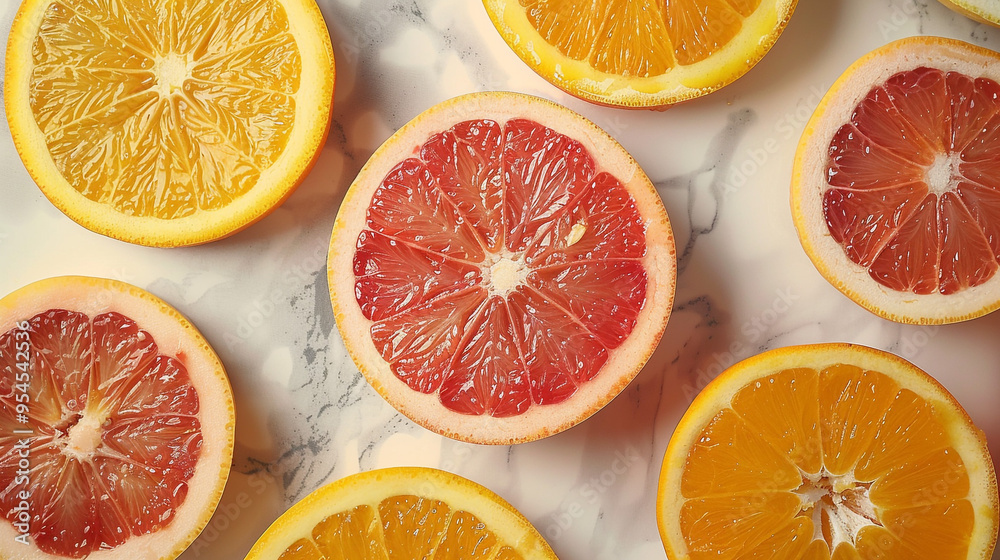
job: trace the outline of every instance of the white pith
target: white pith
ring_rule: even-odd
[[[836,288],[863,307],[884,318],[903,323],[920,324],[936,324],[958,322],[981,316],[1000,307],[1000,274],[996,274],[981,284],[946,295],[936,292],[922,295],[890,289],[871,278],[868,268],[851,261],[844,249],[832,236],[823,213],[823,196],[830,187],[827,178],[828,152],[832,139],[843,123],[848,122],[858,105],[876,84],[881,84],[898,73],[924,67],[1000,81],[1000,61],[996,53],[959,41],[936,37],[915,37],[899,40],[874,51],[859,60],[846,71],[825,96],[805,129],[797,151],[791,191],[792,214],[802,246],[820,273]],[[952,189],[944,183],[960,176],[958,171],[959,155],[941,155],[926,171],[930,191],[939,194]]]
[[[625,76],[596,69],[588,57],[577,59],[565,55],[554,45],[546,40],[529,21],[525,4],[516,0],[483,0],[486,10],[498,31],[515,53],[534,70],[554,84],[575,96],[603,105],[634,107],[653,107],[669,105],[704,95],[725,86],[749,71],[770,49],[792,16],[798,0],[776,0],[760,3],[753,13],[741,21],[740,31],[717,49],[710,57],[692,64],[672,66],[667,72],[645,77]],[[626,26],[644,25],[623,17]],[[585,28],[588,22],[572,22]],[[636,56],[626,51],[625,56]]]
[[[152,337],[162,354],[182,357],[193,387],[199,398],[198,419],[203,437],[197,469],[187,481],[188,494],[175,511],[171,521],[155,531],[130,537],[125,543],[114,548],[97,550],[87,555],[87,560],[162,560],[177,557],[207,524],[217,506],[230,471],[234,441],[235,414],[230,386],[221,362],[202,335],[178,312],[161,300],[139,288],[116,281],[84,277],[58,277],[35,282],[0,299],[0,333],[11,331],[18,321],[53,308],[70,309],[91,317],[104,313],[117,312],[130,318]],[[99,406],[88,405],[78,414],[65,414],[59,423],[67,430],[53,439],[64,455],[86,461],[93,458],[104,428],[105,414]],[[0,525],[0,558],[7,560],[65,560],[65,556],[45,553],[34,545],[26,546],[15,540],[18,531],[9,523],[3,521]],[[71,399],[66,405],[76,408]]]
[[[538,98],[507,92],[488,92],[457,97],[425,111],[387,140],[359,173],[340,208],[331,239],[328,272],[332,300],[337,326],[352,357],[374,389],[406,416],[425,427],[449,437],[475,443],[504,444],[534,440],[563,431],[590,416],[622,391],[644,364],[663,331],[672,306],[676,267],[675,249],[669,220],[656,190],[624,149],[596,125],[560,106]],[[370,332],[372,322],[363,315],[355,297],[355,276],[342,272],[352,270],[355,248],[374,190],[397,162],[410,156],[429,138],[461,121],[485,117],[502,124],[514,118],[528,118],[576,140],[593,156],[600,169],[616,177],[632,196],[646,225],[646,254],[641,261],[649,276],[645,307],[640,311],[633,334],[612,353],[599,375],[581,386],[572,397],[560,403],[532,407],[514,418],[459,414],[444,407],[437,394],[417,393],[396,376],[373,343]],[[517,272],[518,266],[501,265],[497,273]],[[583,233],[570,230],[568,240]]]
[[[499,253],[491,253],[484,262],[481,269],[484,285],[487,285],[490,296],[498,296],[505,297],[512,291],[525,284],[529,269],[523,259],[523,255],[504,250]]]
[[[832,553],[842,542],[854,546],[858,534],[862,528],[869,526],[881,526],[869,495],[869,485],[860,483],[851,474],[833,475],[823,468],[818,474],[803,473],[803,483],[795,492],[802,501],[801,514],[809,515],[813,521],[814,533],[812,539],[826,542]],[[823,533],[824,525],[829,526],[829,538]]]
[[[969,542],[968,554],[962,560],[987,560],[993,556],[1000,516],[996,477],[984,434],[974,424],[952,395],[929,375],[909,362],[890,353],[858,345],[839,343],[791,346],[768,351],[742,361],[726,370],[701,391],[678,424],[668,445],[661,469],[657,498],[657,514],[658,526],[669,558],[690,558],[690,552],[681,528],[681,508],[689,499],[680,490],[689,455],[702,433],[719,411],[731,407],[735,394],[752,383],[776,372],[805,368],[820,372],[832,366],[846,364],[885,375],[897,384],[900,391],[907,390],[917,395],[933,408],[954,451],[965,466],[969,484],[966,500],[976,509],[976,518]],[[844,496],[858,498],[852,512],[874,521],[883,520],[889,532],[892,521],[881,508],[872,508],[867,488],[881,482],[881,478],[857,480],[853,469],[840,476],[830,476],[820,462],[818,474],[804,476],[795,492],[804,505],[822,497],[821,493],[802,486],[804,482],[820,482],[826,475],[831,490]],[[859,531],[872,525],[868,522],[855,528],[858,519],[844,516],[838,521],[843,535],[857,537]],[[825,538],[816,532],[807,539]],[[797,516],[808,515],[803,508]]]
[[[176,90],[182,89],[184,81],[190,77],[193,62],[184,55],[175,53],[171,53],[157,58],[154,65],[154,75],[156,78],[156,84],[154,87],[162,97],[167,97]]]
[[[958,184],[958,180],[961,176],[960,173],[961,155],[958,153],[946,154],[941,152],[936,158],[926,172],[926,181],[929,188],[930,192],[939,196],[955,190]]]
[[[57,440],[63,446],[63,453],[82,461],[90,460],[100,445],[103,431],[102,426],[106,419],[106,414],[88,409],[82,415],[73,425],[69,427],[68,432]]]
[[[3,85],[6,114],[15,145],[29,173],[47,198],[65,214],[95,232],[133,243],[156,246],[183,246],[203,243],[232,234],[251,225],[287,198],[302,179],[325,141],[332,105],[335,70],[332,45],[321,13],[315,2],[308,0],[279,0],[288,20],[289,32],[294,36],[302,64],[299,89],[295,95],[295,116],[285,148],[280,157],[262,173],[253,189],[219,209],[205,209],[186,217],[167,220],[150,216],[125,216],[111,206],[91,200],[72,187],[62,174],[49,153],[45,136],[39,127],[31,110],[30,91],[34,73],[33,43],[46,12],[54,0],[23,0],[12,25],[7,46],[5,79]],[[181,59],[173,60],[168,55],[158,62],[154,60],[153,74],[157,82],[152,88],[162,96],[169,95],[172,88],[183,87],[183,76],[189,76],[194,62]]]

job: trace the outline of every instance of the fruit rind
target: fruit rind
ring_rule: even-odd
[[[721,373],[700,392],[679,422],[667,447],[661,469],[656,506],[658,527],[668,558],[682,560],[689,557],[674,512],[679,512],[683,498],[679,492],[687,458],[698,437],[719,410],[729,407],[734,395],[754,380],[788,369],[807,368],[818,371],[835,364],[847,364],[888,375],[903,389],[909,389],[927,401],[945,421],[944,426],[948,436],[965,464],[970,481],[970,502],[982,505],[976,516],[977,521],[970,550],[983,552],[980,556],[969,556],[981,560],[987,560],[997,542],[999,506],[996,474],[983,432],[976,428],[967,413],[952,395],[935,379],[911,363],[891,353],[864,346],[845,343],[820,344],[784,347],[759,354],[740,362]]]
[[[923,66],[964,73],[973,77],[986,77],[1000,82],[1000,53],[952,39],[924,36],[901,39],[874,50],[851,65],[824,96],[804,129],[795,157],[791,183],[791,211],[801,245],[821,275],[842,293],[869,311],[886,319],[902,323],[927,325],[958,322],[979,317],[1000,308],[1000,274],[977,286],[949,295],[938,293],[923,295],[896,291],[883,286],[870,277],[868,270],[852,262],[830,233],[823,215],[823,189],[826,184],[827,156],[832,137],[843,123],[848,122],[855,108],[873,88],[899,72]]]
[[[64,214],[91,231],[126,242],[148,246],[171,247],[197,245],[230,236],[256,223],[288,198],[313,166],[327,137],[330,122],[335,78],[335,67],[332,43],[321,12],[313,0],[282,0],[292,32],[297,38],[316,37],[316,41],[297,41],[302,63],[302,76],[309,76],[316,87],[301,87],[296,96],[296,124],[281,155],[259,178],[255,187],[220,210],[201,210],[187,217],[168,220],[152,217],[129,216],[84,196],[69,184],[56,167],[46,145],[43,134],[30,110],[29,87],[33,65],[31,58],[32,45],[46,9],[55,0],[24,0],[15,16],[8,41],[5,61],[4,106],[14,145],[28,173],[46,197]],[[273,182],[267,189],[260,186]]]
[[[677,66],[663,75],[646,78],[626,78],[598,71],[586,63],[569,58],[542,38],[526,18],[523,9],[508,8],[518,0],[483,0],[484,6],[496,29],[519,58],[540,76],[571,95],[600,105],[640,109],[664,109],[672,105],[706,95],[728,85],[744,75],[760,61],[773,46],[788,23],[797,4],[797,0],[782,0],[762,2],[758,10],[743,22],[743,29],[736,37],[713,55],[710,59],[721,61],[713,65],[703,62],[687,66]]]
[[[466,511],[476,516],[507,545],[515,549],[528,560],[555,560],[556,556],[544,539],[525,517],[505,500],[487,488],[462,477],[437,469],[421,467],[395,467],[363,472],[340,479],[314,491],[294,505],[276,520],[259,539],[247,555],[246,560],[274,560],[295,541],[310,534],[311,528],[328,516],[363,504],[376,506],[381,499],[397,495],[414,495],[443,501],[452,508]]]
[[[988,24],[996,27],[1000,27],[1000,10],[997,9],[995,2],[993,2],[993,11],[991,12],[986,8],[992,0],[940,0],[940,2],[954,11],[979,22]]]
[[[362,169],[344,198],[332,232],[328,263],[328,273],[335,318],[350,355],[366,378],[381,396],[414,422],[453,439],[482,444],[513,444],[542,438],[566,430],[590,416],[619,394],[644,365],[663,332],[672,306],[676,273],[675,250],[668,217],[655,188],[630,155],[603,130],[568,109],[539,98],[508,92],[489,92],[462,95],[430,108],[399,130],[378,149]],[[365,226],[365,217],[372,194],[394,165],[413,154],[430,136],[464,120],[489,118],[502,123],[517,117],[530,118],[580,142],[595,158],[599,167],[617,177],[628,190],[647,224],[646,239],[647,253],[643,260],[649,279],[646,302],[636,321],[639,327],[615,352],[596,379],[582,385],[570,399],[557,405],[532,406],[526,413],[510,418],[464,415],[441,407],[438,395],[418,393],[396,377],[376,349],[369,332],[372,322],[363,316],[355,298],[353,258],[359,233]],[[605,374],[631,365],[628,372]]]
[[[194,475],[188,482],[188,494],[169,524],[159,531],[131,538],[124,544],[111,550],[98,551],[88,556],[90,560],[125,558],[132,560],[172,559],[180,555],[195,539],[209,522],[221,498],[232,464],[235,428],[235,411],[231,387],[220,359],[200,332],[172,306],[150,293],[135,286],[115,280],[80,276],[63,276],[40,280],[19,289],[0,299],[0,334],[14,329],[18,322],[53,308],[62,308],[84,313],[92,318],[101,313],[118,312],[132,319],[155,340],[160,353],[181,359],[191,374],[190,379],[199,397],[199,419],[203,436],[200,459]],[[0,556],[8,560],[65,560],[65,557],[46,554],[32,547],[15,542],[16,531],[10,523],[0,522]],[[215,456],[217,463],[215,468],[203,460]]]

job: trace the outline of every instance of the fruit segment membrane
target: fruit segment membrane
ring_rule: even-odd
[[[729,43],[741,30],[744,19],[755,12],[761,0],[598,0],[583,2],[579,0],[520,0],[530,23],[546,41],[570,58],[585,61],[598,70],[612,74],[635,77],[649,77],[663,74],[677,65],[690,65],[705,59]]]
[[[283,152],[293,120],[302,62],[283,8],[274,0],[227,1],[197,0],[156,4],[115,0],[57,0],[48,6],[33,45],[30,96],[31,110],[55,164],[71,186],[84,196],[127,215],[171,219],[222,207],[247,192]]]
[[[577,141],[528,119],[513,119],[503,124],[488,120],[463,121],[428,139],[414,156],[399,163],[377,187],[368,209],[366,228],[358,237],[354,263],[356,297],[364,316],[373,321],[371,339],[396,376],[417,392],[437,393],[445,406],[459,413],[503,417],[524,413],[530,406],[562,402],[600,371],[613,351],[629,336],[646,301],[647,277],[641,260],[646,253],[645,226],[633,199],[617,178],[598,169],[590,153]]]
[[[967,558],[975,517],[969,500],[970,480],[964,464],[945,432],[945,420],[929,402],[884,374],[848,365],[835,365],[820,371],[805,368],[785,370],[752,382],[734,395],[730,407],[722,410],[707,424],[689,453],[680,487],[685,501],[680,512],[680,528],[693,560],[713,558],[727,560],[766,558],[780,560],[882,558],[946,560]]]
[[[319,560],[330,559],[387,560],[398,558],[421,558],[431,560],[521,560],[522,556],[510,547],[499,541],[490,528],[475,516],[465,511],[451,509],[445,502],[408,495],[401,495],[384,499],[376,507],[363,505],[329,516],[314,527],[309,538],[299,539],[284,551],[278,560]]]
[[[181,361],[159,353],[156,342],[131,319],[113,312],[90,317],[78,312],[55,309],[31,317],[27,331],[15,329],[0,335],[0,510],[11,524],[19,518],[17,509],[25,500],[30,508],[30,538],[42,552],[79,559],[96,551],[117,547],[133,536],[155,532],[167,526],[186,495],[202,446],[198,396]],[[16,406],[22,393],[28,394],[27,412],[21,415]],[[28,490],[31,497],[26,500],[19,493]],[[22,459],[27,459],[30,468],[23,469]]]
[[[1000,85],[991,80],[926,67],[899,73],[869,92],[831,141],[827,185],[823,200],[825,217],[831,235],[844,249],[849,259],[867,269],[872,278],[892,290],[922,294],[952,294],[984,283],[997,273],[1000,250]]]

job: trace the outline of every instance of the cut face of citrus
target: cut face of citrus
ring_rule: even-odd
[[[950,39],[916,37],[889,44],[856,62],[826,95],[808,125],[798,148],[792,186],[792,211],[801,242],[818,269],[836,287],[863,306],[884,317],[902,322],[936,323],[960,321],[990,312],[1000,305],[1000,172],[995,154],[1000,153],[1000,54]]]
[[[598,410],[625,387],[649,357],[662,332],[671,307],[675,275],[674,243],[663,204],[646,176],[619,144],[584,118],[550,102],[514,93],[487,93],[459,97],[426,111],[388,140],[371,158],[347,193],[332,234],[328,274],[337,322],[350,353],[373,386],[396,408],[425,427],[455,438],[482,443],[507,443],[535,439],[566,429]]]
[[[234,407],[228,380],[216,354],[190,323],[164,302],[136,287],[107,279],[64,277],[39,281],[0,299],[0,523],[0,556],[7,559],[104,558],[151,559],[176,558],[194,539],[210,519],[221,496],[231,466],[234,432]]]
[[[313,492],[290,509],[271,525],[250,551],[246,560],[322,560],[326,559],[379,560],[419,558],[442,560],[555,560],[556,556],[542,537],[527,519],[502,498],[478,484],[447,472],[428,468],[398,467],[356,474],[337,481]]]
[[[579,98],[605,105],[652,108],[666,106],[715,91],[743,75],[767,53],[785,27],[798,0],[673,0],[669,2],[606,0],[483,0],[486,9],[502,37],[526,64],[554,85]]]
[[[952,396],[940,385],[912,364],[885,352],[845,343],[782,348],[759,355],[727,369],[695,399],[670,440],[663,464],[657,501],[658,523],[670,559],[833,559],[904,558],[914,560],[989,559],[994,551],[998,522],[997,481],[984,437]]]
[[[157,246],[189,245],[218,239],[246,227],[277,207],[304,177],[325,139],[331,110],[334,75],[332,47],[322,16],[312,0],[255,0],[243,2],[187,1],[156,5],[120,0],[26,0],[18,12],[10,35],[6,57],[5,108],[16,147],[28,171],[47,197],[64,213],[91,230],[126,241]]]
[[[940,0],[941,3],[957,12],[967,16],[975,20],[995,26],[1000,27],[1000,7],[994,0]]]

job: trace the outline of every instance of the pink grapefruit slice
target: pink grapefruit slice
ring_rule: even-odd
[[[1000,308],[1000,140],[1000,54],[956,40],[933,37],[915,37],[888,44],[859,60],[836,82],[816,110],[803,135],[796,158],[792,184],[792,212],[802,245],[823,276],[851,299],[884,318],[907,323],[935,324],[967,320]]]
[[[221,496],[230,469],[234,437],[234,405],[228,381],[219,359],[199,332],[173,308],[149,293],[125,283],[95,278],[63,277],[36,282],[0,299],[0,516],[0,557],[10,560],[73,558],[148,560],[176,558],[194,539],[210,519]]]
[[[521,94],[496,92],[461,96],[429,109],[396,133],[371,157],[347,193],[332,234],[328,276],[338,327],[353,358],[374,388],[394,407],[424,427],[459,440],[497,444],[533,440],[565,430],[599,410],[629,383],[652,353],[664,329],[673,301],[676,269],[673,239],[664,205],[647,177],[622,147],[590,121],[556,104]]]

